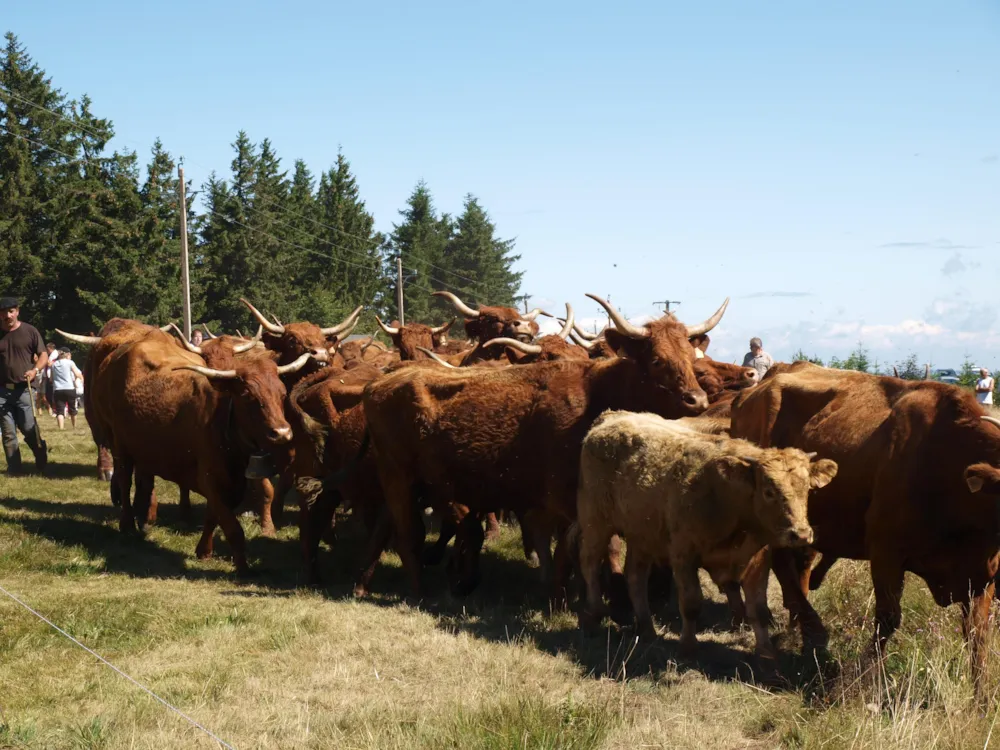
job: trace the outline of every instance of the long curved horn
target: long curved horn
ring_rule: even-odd
[[[165,332],[169,332],[174,324],[172,323],[171,323],[166,325],[157,327],[162,331]]]
[[[522,342],[512,338],[500,337],[491,339],[483,344],[484,348],[495,346],[508,346],[526,354],[540,354],[542,351],[542,346],[535,344],[530,344]]]
[[[522,319],[532,322],[540,315],[543,315],[547,317],[553,317],[551,314],[545,311],[540,308],[536,308],[531,311],[523,315]]]
[[[569,336],[578,346],[580,346],[588,351],[592,351],[599,346],[599,342],[595,341],[590,341],[580,338],[577,334],[575,330],[571,330]]]
[[[998,427],[1000,427],[1000,419],[995,418],[990,416],[981,416],[981,419],[985,421],[993,424]]]
[[[452,369],[462,369],[442,359],[432,351],[423,347],[417,346],[416,348],[427,355],[430,359],[447,368]]]
[[[207,324],[202,324],[202,328],[203,328],[206,334],[210,339],[214,339],[218,337],[217,336],[211,333],[212,332],[208,329]]]
[[[392,336],[398,335],[401,329],[388,326],[376,315],[375,318],[379,326],[387,335]]]
[[[558,335],[560,338],[565,339],[572,330],[575,323],[575,319],[574,312],[570,304],[567,301],[566,305],[567,315],[564,326]]]
[[[199,373],[211,379],[229,380],[238,378],[236,370],[218,370],[202,366],[194,365],[183,365],[172,368],[175,370],[191,370]]]
[[[574,324],[573,329],[579,338],[584,339],[588,341],[593,341],[599,338],[600,334],[587,332],[582,329],[575,323]]]
[[[363,356],[367,349],[375,343],[376,334],[372,334],[368,342],[361,347],[360,352]]]
[[[925,364],[925,373],[924,380],[929,380],[930,378],[930,364],[928,363],[929,364]]]
[[[201,355],[203,354],[202,350],[199,346],[194,345],[187,340],[180,329],[175,324],[171,323],[169,327],[176,333],[180,340],[188,351]]]
[[[897,378],[899,378],[899,374],[896,366],[893,366],[893,376]]]
[[[585,295],[599,303],[607,312],[618,331],[624,335],[634,339],[645,339],[650,337],[651,333],[649,329],[636,327],[630,323],[615,309],[605,300],[599,296],[588,293]]]
[[[312,356],[312,352],[307,352],[289,364],[277,367],[278,374],[282,375],[296,372],[304,367],[305,365]]]
[[[88,336],[69,333],[63,331],[59,329],[55,329],[60,335],[69,340],[84,345],[96,345],[101,341],[101,337],[97,336]]]
[[[233,346],[232,351],[235,354],[241,354],[255,347],[260,341],[263,334],[263,327],[259,326],[256,334],[249,342]]]
[[[453,318],[450,322],[440,326],[431,328],[431,333],[434,335],[440,334],[448,330],[457,320],[457,318]]]
[[[445,291],[436,291],[432,293],[435,296],[443,297],[449,299],[457,310],[465,316],[469,318],[478,318],[480,313],[467,305],[453,293]]]
[[[686,326],[688,338],[705,334],[712,330],[721,320],[728,306],[730,299],[727,297],[724,302],[716,312],[709,318],[700,324],[692,326],[690,325]]]
[[[244,298],[240,298],[240,300],[250,311],[262,326],[269,332],[275,335],[280,335],[284,333],[284,326],[279,326],[267,320],[260,311]]]
[[[337,325],[326,328],[321,328],[321,332],[327,336],[340,334],[356,326],[361,313],[363,310],[363,306],[358,306],[344,321]]]

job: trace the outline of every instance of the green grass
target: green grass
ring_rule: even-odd
[[[812,598],[832,633],[832,666],[820,678],[815,663],[798,655],[798,638],[786,628],[779,592],[771,585],[785,685],[767,688],[754,683],[753,635],[725,628],[728,613],[713,586],[707,584],[700,653],[694,663],[679,660],[676,647],[679,619],[674,602],[659,613],[665,636],[657,643],[636,645],[629,632],[608,627],[601,636],[581,636],[572,612],[547,612],[535,571],[523,561],[517,529],[510,528],[484,553],[482,586],[467,600],[450,598],[443,569],[426,570],[428,596],[418,609],[404,603],[405,583],[396,558],[389,555],[375,576],[373,596],[360,602],[350,597],[351,576],[362,542],[348,518],[340,529],[337,549],[320,553],[326,588],[303,588],[294,508],[276,540],[260,537],[254,517],[243,517],[254,576],[236,581],[225,542],[217,535],[215,559],[199,562],[193,555],[199,532],[179,521],[176,487],[159,481],[160,520],[144,537],[120,534],[106,484],[96,480],[95,453],[86,428],[60,434],[48,417],[42,425],[51,447],[52,477],[0,478],[0,585],[237,748],[635,748],[839,748],[982,747],[996,743],[995,707],[982,714],[974,705],[957,609],[937,609],[919,580],[906,583],[903,628],[893,641],[883,671],[859,676],[861,654],[872,632],[872,602],[866,565],[841,561]],[[216,743],[10,600],[0,594],[0,748],[218,748]],[[990,688],[997,688],[997,658],[990,655]],[[205,508],[194,496],[197,518]]]

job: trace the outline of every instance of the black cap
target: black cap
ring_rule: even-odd
[[[71,352],[69,348],[67,347],[63,347],[58,350],[61,353],[66,354],[70,354]]]
[[[6,309],[19,307],[19,301],[14,297],[9,296],[0,297],[0,309]]]

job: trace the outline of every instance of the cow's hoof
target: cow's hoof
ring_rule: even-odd
[[[260,535],[263,537],[272,538],[276,538],[276,530],[273,524],[268,525],[261,527]]]
[[[536,551],[532,550],[531,552],[525,554],[525,558],[531,568],[538,568],[540,564],[538,555]]]
[[[602,631],[601,624],[604,614],[591,612],[585,610],[578,613],[578,622],[580,630],[587,636],[597,635]]]
[[[353,589],[353,596],[356,598],[365,598],[368,592],[363,584],[356,584]]]

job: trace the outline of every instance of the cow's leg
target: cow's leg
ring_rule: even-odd
[[[121,469],[116,471],[113,480],[118,486],[118,492],[121,505],[119,527],[121,532],[136,531],[136,524],[131,501],[132,479],[134,468],[132,461],[126,458],[121,458],[120,460],[116,459],[116,465],[120,464]]]
[[[538,558],[539,573],[543,586],[547,592],[552,588],[554,579],[553,562],[551,549],[551,537],[552,533],[550,525],[538,514],[533,514],[528,528],[533,538],[533,546]]]
[[[196,547],[196,555],[198,559],[207,559],[211,557],[213,553],[213,540],[214,532],[218,524],[210,502],[206,506],[202,535]]]
[[[901,602],[904,580],[904,570],[896,557],[876,553],[871,556],[870,570],[875,594],[875,634],[870,648],[871,656],[882,657],[886,643],[901,623]]]
[[[688,656],[693,655],[697,648],[698,619],[703,599],[703,594],[698,576],[698,564],[685,560],[673,560],[672,567],[675,581],[677,586],[680,609],[682,620],[682,630],[680,638],[680,649],[681,653]]]
[[[613,534],[608,541],[606,548],[606,559],[608,570],[608,599],[613,618],[619,623],[627,621],[631,613],[631,606],[622,561],[622,541],[619,535]]]
[[[809,602],[803,588],[803,574],[794,550],[776,548],[771,551],[771,564],[782,590],[784,605],[788,610],[793,622],[798,622],[805,650],[814,649],[825,649],[828,643],[829,635],[818,614]],[[757,585],[766,589],[766,576]],[[806,580],[805,590],[808,590],[808,581]]]
[[[535,567],[539,565],[539,557],[535,547],[535,539],[534,534],[531,528],[533,512],[531,511],[520,513],[516,513],[510,512],[509,516],[515,516],[521,532],[522,547],[524,556],[531,566]]]
[[[275,491],[274,486],[269,478],[262,478],[255,482],[259,498],[259,520],[261,528],[261,535],[266,537],[273,538],[276,534],[274,523],[272,517],[272,504],[274,499]]]
[[[636,549],[630,549],[626,555],[625,572],[631,601],[634,613],[636,630],[641,639],[656,639],[656,633],[653,623],[648,595],[648,579],[653,561],[644,558]]]
[[[988,697],[983,690],[983,681],[985,666],[985,659],[988,651],[986,641],[989,625],[989,616],[991,603],[995,593],[995,581],[990,581],[981,594],[972,598],[971,602],[962,602],[963,620],[963,632],[970,646],[971,667],[972,677],[977,699],[981,702]]]
[[[769,547],[765,547],[756,553],[750,560],[743,572],[741,579],[742,588],[745,595],[745,605],[741,598],[737,607],[733,599],[729,599],[734,621],[739,617],[741,622],[749,622],[748,610],[753,608],[755,617],[767,626],[773,623],[773,617],[767,602],[767,591],[771,567],[771,555]]]
[[[720,587],[727,598],[731,614],[731,628],[737,629],[746,622],[751,622],[756,621],[757,617],[751,618],[748,615],[748,609],[745,605],[738,581],[729,580],[722,583]],[[750,601],[751,593],[750,589],[744,589],[747,593],[747,600]]]
[[[755,653],[759,658],[767,660],[772,663],[776,660],[777,654],[768,631],[768,620],[763,618],[761,609],[751,605],[746,612],[747,618],[755,636]],[[729,593],[729,587],[733,584],[736,588],[736,597],[739,601],[739,584],[729,581],[726,585],[727,597]],[[744,590],[747,602],[752,602],[754,593],[744,586]],[[730,602],[732,608],[732,600]]]
[[[439,565],[444,558],[447,552],[447,545],[456,535],[458,531],[458,521],[454,518],[450,512],[442,512],[439,528],[439,535],[434,544],[426,548],[422,553],[422,562],[427,565]]]
[[[591,526],[589,531],[581,533],[579,556],[581,571],[586,587],[586,605],[580,609],[578,619],[580,628],[586,631],[596,630],[607,610],[602,599],[601,582],[601,570],[608,546],[606,535],[598,533]]]
[[[293,482],[293,476],[290,470],[285,470],[280,473],[274,489],[273,501],[271,507],[271,516],[275,528],[280,528],[284,522],[284,512],[286,496]]]
[[[339,500],[339,493],[331,489],[325,489],[319,480],[303,479],[297,483],[296,490],[299,503],[299,531],[302,548],[304,565],[307,582],[311,585],[319,584],[321,580],[318,569],[318,552],[320,540],[330,526]]]
[[[154,476],[138,470],[135,473],[135,498],[133,504],[134,513],[138,523],[139,531],[143,531],[146,525],[155,523],[157,514],[154,498]]]
[[[500,525],[496,513],[491,512],[486,514],[486,524],[485,541],[490,542],[498,540],[500,535]]]
[[[414,509],[416,499],[414,489],[404,473],[400,472],[393,467],[380,471],[380,478],[395,532],[397,551],[401,558],[404,570],[409,577],[412,596],[419,601],[422,595],[421,574],[421,562],[414,548],[414,540],[417,536]]]
[[[812,569],[809,576],[808,585],[809,590],[817,590],[822,583],[826,575],[839,558],[831,555],[824,554],[821,558],[820,562]]]
[[[563,607],[568,604],[568,593],[570,578],[573,568],[573,561],[571,553],[572,546],[567,538],[568,528],[556,526],[556,542],[553,560],[553,573],[552,602],[554,606]]]
[[[208,535],[209,555],[211,550],[212,536],[216,523],[220,526],[231,551],[237,575],[245,575],[250,572],[246,557],[246,543],[244,531],[233,510],[243,498],[247,484],[241,481],[241,485],[231,489],[226,493],[222,488],[211,488],[206,495],[207,507],[205,531]]]
[[[186,524],[193,524],[193,517],[190,496],[190,490],[185,487],[180,487],[179,498],[179,510],[182,521]]]
[[[451,589],[453,596],[465,597],[474,590],[480,579],[479,562],[481,550],[485,539],[482,522],[476,513],[468,513],[461,521],[455,544],[455,563]]]
[[[366,595],[372,577],[376,566],[381,558],[383,552],[388,545],[392,534],[392,518],[387,505],[382,505],[371,531],[361,570],[354,587],[354,595],[359,598]]]

